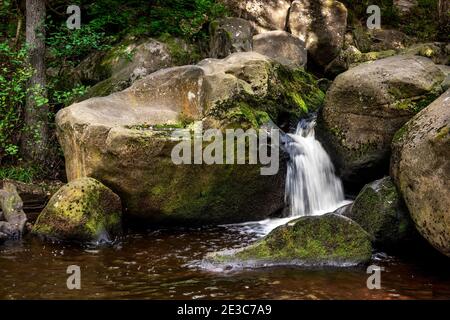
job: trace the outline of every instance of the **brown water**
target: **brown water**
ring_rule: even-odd
[[[5,299],[73,299],[111,299],[115,298],[164,299],[450,299],[450,270],[448,260],[429,261],[429,258],[410,260],[405,260],[397,257],[375,256],[373,263],[385,268],[381,275],[381,290],[369,290],[366,286],[367,275],[364,268],[318,268],[282,267],[224,272],[214,272],[199,268],[199,263],[206,253],[227,248],[238,247],[253,241],[257,236],[251,232],[243,232],[238,228],[213,227],[200,229],[178,230],[163,230],[129,234],[118,244],[111,246],[84,248],[42,242],[37,239],[28,238],[20,242],[8,242],[0,246],[0,298]],[[81,266],[81,290],[68,290],[66,284],[67,277],[66,270],[69,265]]]

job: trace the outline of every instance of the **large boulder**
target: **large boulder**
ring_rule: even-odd
[[[39,216],[33,228],[32,232],[37,235],[52,239],[67,241],[90,241],[111,240],[121,233],[121,220],[122,210],[120,198],[102,183],[91,178],[83,178],[73,181],[62,187],[51,199],[44,210]]]
[[[285,30],[288,15],[291,4],[291,0],[249,0],[245,1],[239,0],[221,0],[228,8],[238,16],[251,22],[257,32],[264,32],[272,30]]]
[[[193,223],[197,224],[244,221],[265,218],[281,209],[284,205],[285,163],[281,161],[278,173],[265,176],[261,174],[259,164],[246,165],[196,164],[176,165],[171,158],[172,149],[180,142],[173,139],[172,134],[178,128],[192,129],[200,124],[204,128],[215,128],[221,130],[228,128],[258,128],[272,119],[277,125],[288,124],[297,120],[303,115],[318,108],[323,101],[324,94],[318,88],[312,76],[299,69],[291,70],[258,53],[234,53],[224,60],[208,59],[196,65],[179,67],[161,70],[138,81],[130,88],[107,97],[90,99],[61,110],[56,117],[58,136],[65,154],[67,175],[70,180],[88,176],[93,177],[105,183],[120,195],[127,212],[131,217],[160,222]]]
[[[306,46],[311,57],[316,63],[323,67],[327,66],[334,58],[336,58],[343,47],[347,23],[347,9],[341,2],[333,0],[297,0],[292,2],[292,4],[289,15],[288,28],[293,35],[298,37],[307,44]]]
[[[224,58],[235,52],[247,52],[252,50],[252,39],[254,31],[251,23],[244,19],[231,17],[232,18],[224,18],[213,21],[210,25],[210,49],[209,56],[213,58]]]
[[[307,53],[305,43],[291,34],[284,31],[272,31],[260,34],[253,37],[253,50],[267,56],[288,67],[293,68],[297,68],[305,66],[307,61]]]
[[[333,156],[342,177],[347,181],[365,183],[372,181],[387,172],[390,153],[390,145],[395,132],[405,124],[410,118],[436,98],[441,93],[441,84],[444,78],[444,74],[431,60],[422,57],[405,55],[386,58],[370,63],[364,63],[343,73],[338,76],[327,93],[325,104],[319,121],[318,135],[328,150]]]
[[[322,216],[307,216],[299,218],[275,229],[265,237],[254,244],[241,249],[215,253],[211,254],[205,259],[207,263],[233,265],[244,267],[260,267],[274,265],[279,265],[330,266],[351,266],[367,262],[371,259],[372,250],[370,236],[355,222],[343,216],[334,214],[327,214]]]
[[[395,185],[389,176],[366,185],[361,191],[350,208],[350,210],[346,210],[342,213],[356,222],[371,235],[374,242],[381,247],[389,249],[396,249],[408,243],[415,238],[416,234],[414,224]]]
[[[450,137],[450,90],[448,90],[430,105],[419,113],[397,132],[393,141],[393,153],[391,163],[391,173],[405,201],[411,216],[415,223],[419,232],[435,247],[443,253],[450,257]]]

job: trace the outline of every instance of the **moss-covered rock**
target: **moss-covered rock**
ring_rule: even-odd
[[[206,262],[217,264],[229,264],[247,267],[254,267],[272,265],[290,265],[288,264],[311,266],[331,265],[336,266],[347,266],[361,264],[370,260],[372,251],[370,236],[355,222],[348,218],[334,214],[328,214],[321,216],[308,216],[297,219],[275,229],[265,237],[254,244],[241,249],[215,253],[206,257]]]
[[[406,203],[410,214],[420,234],[442,253],[450,257],[450,182],[450,90],[447,90],[444,94],[410,120],[396,134],[393,141],[391,163],[391,174]]]
[[[92,97],[105,96],[123,90],[128,87],[137,80],[158,70],[169,67],[193,62],[197,62],[200,58],[195,47],[182,40],[164,34],[157,39],[149,38],[137,38],[133,36],[129,36],[106,52],[96,52],[91,54],[76,67],[67,71],[64,77],[69,78],[68,82],[73,82],[91,86],[86,93],[80,100],[84,100]]]
[[[442,90],[441,84],[444,79],[444,73],[430,60],[423,57],[404,55],[400,55],[362,64],[343,73],[338,76],[327,93],[323,110],[318,122],[318,136],[333,156],[342,177],[349,182],[365,184],[387,173],[390,153],[390,145],[396,131],[402,127],[409,119],[439,96]]]
[[[121,233],[121,220],[122,210],[120,198],[108,188],[97,180],[90,178],[83,178],[72,181],[64,186],[52,197],[44,210],[39,216],[33,228],[32,233],[53,239],[68,241],[97,241],[103,239],[107,239],[111,240]]]
[[[412,221],[401,197],[391,179],[387,177],[366,185],[359,194],[350,209],[343,214],[355,221],[372,236],[375,244],[387,249],[400,247],[416,237],[416,233],[413,221]]]
[[[56,117],[59,138],[66,158],[66,168],[69,180],[87,176],[93,177],[107,184],[121,197],[130,217],[165,223],[202,224],[246,221],[266,218],[284,207],[285,160],[281,156],[279,172],[272,176],[261,176],[261,164],[190,164],[176,165],[171,158],[171,151],[179,142],[170,137],[175,129],[184,128],[191,130],[200,122],[204,129],[217,129],[221,132],[230,128],[257,129],[271,120],[279,126],[293,124],[310,111],[317,110],[324,100],[324,94],[318,87],[315,78],[301,69],[291,70],[258,53],[234,53],[225,59],[207,59],[196,65],[164,69],[150,75],[136,82],[132,87],[107,97],[90,99],[61,110]],[[201,145],[204,151],[208,143]]]

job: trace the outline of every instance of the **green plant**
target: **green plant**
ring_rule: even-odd
[[[17,50],[12,49],[6,41],[0,44],[0,164],[6,157],[17,157],[19,150],[19,143],[20,133],[22,129],[22,111],[28,91],[27,87],[27,83],[32,74],[32,70],[26,62],[26,56],[27,50],[24,48]],[[38,103],[43,101],[37,101]]]
[[[7,179],[9,179],[23,182],[27,183],[31,183],[39,173],[39,169],[35,167],[31,166],[21,167],[23,166],[3,166],[5,167],[0,167],[0,180]]]
[[[84,96],[89,88],[88,86],[84,86],[84,85],[79,84],[74,87],[68,90],[56,90],[52,92],[52,104],[56,105],[56,106],[60,105],[64,107],[68,106],[77,100],[77,98]]]
[[[206,36],[206,32],[204,25],[219,17],[226,15],[227,11],[223,5],[214,0],[165,0],[163,1],[157,0],[155,6],[151,9],[150,18],[151,33],[154,35],[160,35],[164,33],[168,33],[172,35],[190,39],[200,38]]]

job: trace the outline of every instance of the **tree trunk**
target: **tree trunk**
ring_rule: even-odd
[[[441,25],[444,26],[449,22],[449,17],[450,1],[448,0],[439,0],[439,6],[438,10],[439,14],[439,20]]]
[[[25,159],[28,159],[37,163],[41,163],[45,160],[48,153],[48,142],[49,138],[48,127],[48,104],[42,103],[46,97],[46,78],[45,55],[45,21],[46,13],[44,0],[26,0],[26,41],[29,52],[29,62],[34,71],[29,83],[29,92],[27,96],[26,107],[24,111],[25,128],[22,137],[22,153]]]

